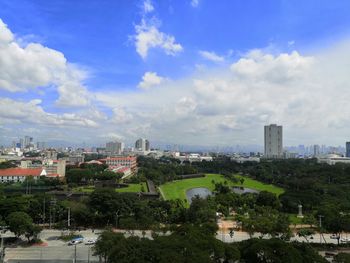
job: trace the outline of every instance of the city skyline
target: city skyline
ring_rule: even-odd
[[[347,120],[350,115],[347,105],[350,92],[347,87],[350,83],[347,68],[350,47],[347,12],[350,3],[343,1],[331,5],[314,1],[289,3],[277,1],[233,3],[229,1],[157,1],[99,2],[25,1],[11,1],[1,0],[0,5],[0,56],[4,58],[0,63],[0,144],[10,143],[16,138],[28,134],[43,141],[53,141],[79,144],[100,145],[108,141],[119,140],[132,142],[134,138],[143,137],[160,144],[202,145],[210,147],[236,145],[263,145],[262,126],[277,122],[284,127],[284,145],[315,144],[342,145],[349,140],[348,133],[350,127]],[[205,30],[200,29],[206,23]]]

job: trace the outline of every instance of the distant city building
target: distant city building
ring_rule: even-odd
[[[106,152],[112,154],[112,155],[115,154],[121,154],[124,148],[124,143],[116,141],[114,142],[107,142],[106,145]]]
[[[66,167],[66,160],[50,160],[43,162],[43,171],[42,175],[49,177],[65,177]]]
[[[24,149],[24,141],[21,137],[19,144],[20,144],[20,148],[23,149]]]
[[[318,145],[314,145],[313,148],[313,156],[316,157],[320,155],[320,146]]]
[[[25,147],[30,147],[32,145],[33,139],[33,138],[29,136],[25,136],[24,141],[24,147],[27,148]]]
[[[77,153],[79,154],[74,154],[70,153],[68,157],[63,157],[59,159],[61,160],[65,160],[68,164],[72,165],[81,164],[79,163],[84,163],[85,159],[85,156],[81,154]]]
[[[180,160],[181,163],[185,162],[184,161],[192,163],[193,162],[211,161],[213,161],[213,157],[209,156],[203,156],[197,153],[191,153],[183,155],[179,155],[181,154],[178,152],[173,152],[172,155],[174,159]]]
[[[283,158],[288,159],[294,159],[298,157],[298,153],[294,152],[284,151],[283,156]]]
[[[350,157],[350,142],[346,142],[346,157]]]
[[[55,149],[48,149],[43,152],[45,158],[48,159],[57,160],[58,153],[57,152]]]
[[[37,149],[42,150],[44,150],[46,147],[46,143],[44,142],[37,142]]]
[[[148,140],[143,138],[138,139],[135,143],[135,150],[142,151],[149,151],[150,149],[150,144]]]
[[[330,165],[333,165],[337,163],[345,163],[349,164],[350,162],[350,158],[348,157],[343,157],[339,155],[335,154],[328,154],[328,155],[320,157],[317,158],[318,163],[326,163]]]
[[[277,126],[276,124],[272,124],[264,127],[264,148],[265,158],[283,158],[283,141],[282,130],[282,126]]]
[[[253,162],[260,162],[260,158],[258,157],[250,156],[248,157],[231,157],[231,161],[237,162],[238,163]]]

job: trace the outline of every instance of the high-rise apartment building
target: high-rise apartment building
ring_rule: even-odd
[[[42,150],[44,150],[46,147],[46,143],[44,142],[37,142],[37,149]]]
[[[30,147],[33,141],[33,138],[29,136],[25,136],[24,141],[24,147]]]
[[[346,157],[350,157],[350,142],[346,142]]]
[[[106,152],[110,153],[111,154],[121,154],[124,149],[124,143],[116,141],[114,142],[107,142],[106,145]]]
[[[314,145],[313,148],[313,156],[316,157],[320,155],[320,146],[318,145]]]
[[[265,158],[283,158],[283,141],[282,126],[279,126],[275,124],[271,124],[264,127],[264,148]]]
[[[135,143],[135,149],[141,151],[149,151],[150,149],[150,144],[148,140],[143,138],[138,139]]]

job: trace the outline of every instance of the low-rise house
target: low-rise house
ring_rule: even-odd
[[[23,182],[26,178],[31,177],[33,177],[35,181],[36,180],[40,177],[43,170],[42,168],[10,168],[6,169],[0,169],[0,183],[15,182]]]

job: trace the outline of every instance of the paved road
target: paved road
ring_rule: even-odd
[[[73,260],[75,257],[75,246],[65,246],[59,247],[40,247],[18,248],[10,248],[6,249],[5,253],[5,263],[12,259],[21,260],[21,259],[38,260]],[[76,247],[76,259],[81,261],[83,259],[85,262],[92,261],[98,262],[98,258],[92,255],[91,247],[82,245]]]
[[[65,232],[58,230],[43,230],[40,235],[40,238],[48,245],[45,247],[35,247],[23,248],[19,247],[15,248],[6,248],[5,262],[10,259],[52,259],[73,260],[75,255],[74,246],[68,246],[67,242],[62,241],[58,238]],[[240,231],[235,231],[232,238],[227,232],[223,233],[219,231],[216,236],[216,238],[224,242],[238,242],[249,239],[250,237],[248,233]],[[76,248],[77,255],[77,259],[87,261],[89,256],[91,260],[97,260],[97,257],[92,256],[92,252],[90,247],[84,244],[78,244]],[[131,232],[123,230],[117,230],[116,232],[124,233],[127,236],[133,235],[141,237],[144,236],[152,240],[151,231],[145,231],[135,230]],[[98,237],[102,230],[88,230],[84,231],[76,232],[84,237],[85,240]],[[330,238],[330,234],[324,234],[324,237],[327,243],[337,244],[337,240]],[[315,234],[312,239],[308,238],[310,243],[320,243],[320,238],[319,234]],[[292,241],[306,242],[305,238],[299,237],[292,237]],[[10,233],[6,233],[5,236],[14,236]],[[255,237],[260,237],[259,233],[252,236]],[[269,236],[264,237],[269,239]],[[324,243],[323,238],[321,243]]]

